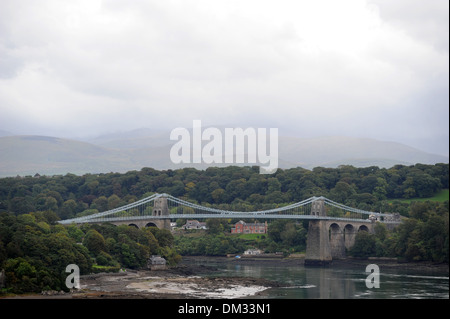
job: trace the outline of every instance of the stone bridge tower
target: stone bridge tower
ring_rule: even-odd
[[[115,225],[120,225],[125,224],[129,226],[133,226],[139,228],[152,227],[157,227],[161,229],[165,229],[169,230],[171,229],[170,224],[170,219],[166,218],[157,219],[151,218],[146,219],[126,220],[119,220],[110,222]],[[152,212],[152,216],[159,216],[163,217],[165,216],[169,216],[170,212],[168,207],[168,203],[167,199],[164,195],[154,200],[154,204]]]
[[[152,213],[152,216],[168,216],[170,212],[169,211],[168,206],[167,197],[163,196],[159,197],[154,200],[154,205]],[[171,229],[170,228],[170,219],[161,219],[159,222],[159,228]]]
[[[324,265],[328,265],[332,260],[329,238],[329,231],[327,225],[327,221],[319,219],[317,220],[310,220],[309,225],[307,239],[307,244],[305,260],[305,265],[316,265],[320,266]],[[322,198],[313,202],[311,208],[311,216],[326,216],[324,201]]]

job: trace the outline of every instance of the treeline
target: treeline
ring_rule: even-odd
[[[409,212],[410,218],[404,219],[400,225],[390,232],[386,228],[385,224],[377,223],[374,234],[370,234],[366,232],[359,232],[355,239],[355,244],[352,248],[349,253],[356,257],[395,257],[403,259],[407,261],[418,261],[449,262],[449,208],[448,201],[443,203],[433,202],[413,202],[409,208]]]
[[[136,201],[155,192],[166,193],[195,202],[214,205],[219,208],[244,211],[266,209],[279,205],[303,200],[311,196],[324,196],[346,205],[374,211],[397,211],[404,215],[408,214],[406,205],[388,206],[386,199],[423,198],[431,196],[440,190],[449,188],[449,164],[426,165],[417,164],[412,166],[397,165],[388,169],[375,167],[359,168],[351,166],[341,166],[337,168],[328,168],[318,167],[311,170],[300,168],[278,169],[276,173],[269,175],[260,175],[258,167],[242,167],[208,168],[204,170],[189,168],[159,171],[149,168],[125,173],[87,174],[80,176],[69,174],[62,176],[31,176],[0,179],[0,211],[6,211],[17,215],[41,211],[53,211],[62,219],[70,218],[102,211]]]
[[[153,254],[159,254],[166,258],[169,264],[176,264],[181,258],[174,249],[174,239],[170,231],[154,228],[138,229],[133,227],[123,226],[103,225],[63,226],[54,222],[60,218],[52,211],[15,215],[0,212],[0,271],[4,270],[5,278],[4,287],[0,289],[0,293],[19,293],[40,292],[44,290],[60,290],[69,291],[64,282],[69,274],[64,271],[69,264],[76,264],[79,268],[81,274],[87,274],[98,269],[104,271],[109,269],[116,270],[120,268],[141,268],[146,267],[148,258]]]

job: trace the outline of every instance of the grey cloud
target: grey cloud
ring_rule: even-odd
[[[424,146],[437,136],[448,136],[448,122],[443,120],[441,114],[448,114],[448,106],[444,106],[447,83],[442,83],[448,74],[448,42],[441,40],[449,31],[442,27],[449,17],[441,11],[449,5],[436,2],[370,1],[378,7],[378,13],[362,2],[353,3],[281,1],[275,6],[271,1],[220,2],[202,1],[146,2],[100,1],[80,1],[76,2],[40,1],[2,1],[0,16],[0,111],[8,116],[0,118],[0,129],[12,131],[21,127],[36,127],[36,131],[75,136],[147,127],[166,129],[191,125],[194,118],[210,125],[228,125],[276,127],[300,136],[341,135],[364,136],[410,142],[416,146]],[[448,146],[436,145],[433,150],[442,150],[448,153]],[[416,134],[417,125],[423,125],[424,134]],[[327,16],[334,24],[327,24]],[[401,122],[402,115],[409,120]],[[431,103],[433,112],[428,112]]]

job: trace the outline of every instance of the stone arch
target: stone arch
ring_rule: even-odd
[[[134,227],[138,229],[139,229],[138,225],[137,225],[133,223],[127,225],[130,227]]]
[[[358,230],[358,233],[360,231],[364,231],[369,232],[369,228],[365,225],[361,225]]]
[[[153,222],[148,222],[145,226],[146,228],[149,227],[159,227]]]
[[[332,223],[329,227],[329,238],[331,255],[333,259],[345,258],[345,252],[344,235],[343,231],[340,226],[336,223]]]
[[[341,230],[340,231],[340,226],[336,223],[332,223],[331,225],[330,223],[329,230],[329,239],[331,240],[333,236],[337,235]]]

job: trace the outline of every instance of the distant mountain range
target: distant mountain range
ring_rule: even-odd
[[[76,174],[118,172],[125,172],[131,170],[139,170],[143,167],[151,167],[159,170],[192,167],[203,169],[209,166],[225,166],[230,164],[213,165],[201,164],[173,164],[170,159],[170,149],[176,142],[169,139],[170,132],[153,131],[148,128],[128,132],[111,134],[83,140],[76,140],[44,136],[10,136],[9,132],[2,132],[0,139],[0,177],[32,175],[50,175],[71,173]],[[336,167],[340,165],[352,165],[358,167],[376,166],[383,167],[391,167],[397,164],[411,165],[416,163],[431,164],[449,162],[449,157],[427,153],[400,143],[381,141],[364,138],[338,137],[304,138],[279,136],[279,168],[287,168],[300,166],[309,169],[319,166],[330,167]]]

